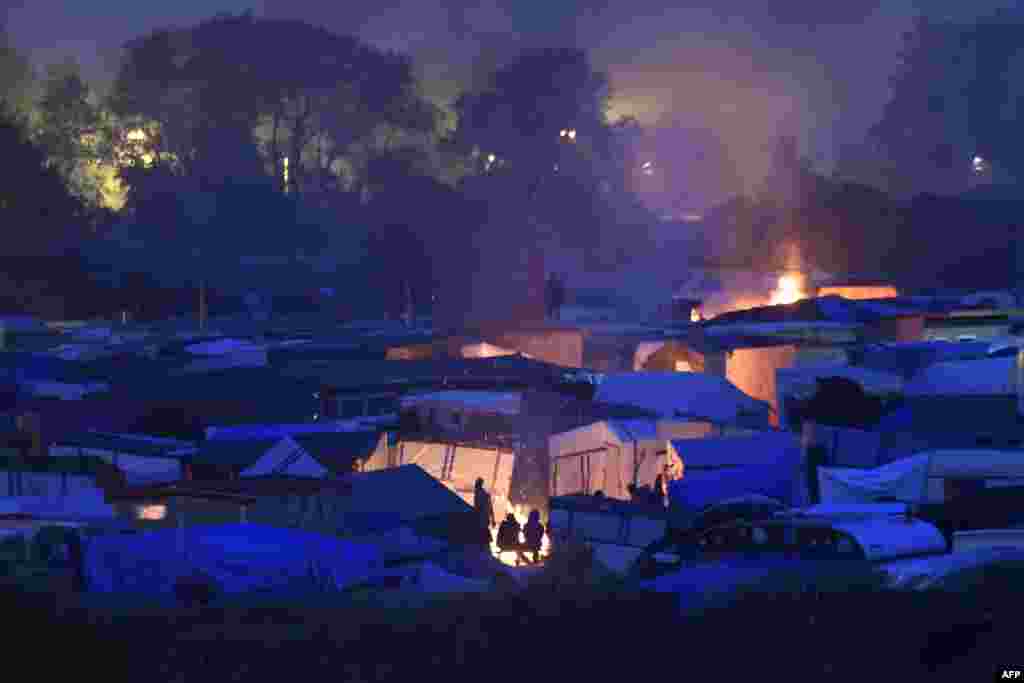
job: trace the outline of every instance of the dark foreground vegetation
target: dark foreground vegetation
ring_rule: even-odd
[[[751,591],[733,604],[683,618],[663,596],[637,593],[612,586],[534,587],[520,594],[499,593],[439,599],[414,608],[363,600],[317,608],[286,608],[227,606],[172,610],[74,608],[56,593],[30,593],[10,587],[0,597],[8,622],[19,626],[10,635],[60,655],[46,659],[46,670],[56,678],[57,669],[102,671],[103,680],[216,681],[246,680],[293,681],[476,680],[493,676],[573,680],[613,680],[640,675],[677,680],[740,680],[780,673],[788,681],[920,680],[990,680],[995,666],[1019,666],[1019,615],[1022,602],[1004,581],[981,579],[962,589],[937,593],[888,593],[862,586],[822,593]]]

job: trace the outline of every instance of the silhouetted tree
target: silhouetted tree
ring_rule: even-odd
[[[284,178],[284,158],[288,159],[288,186],[293,191],[331,186],[339,161],[355,142],[368,136],[381,124],[427,129],[434,125],[434,110],[417,96],[411,64],[407,57],[378,51],[349,36],[341,36],[299,21],[258,19],[246,13],[240,16],[220,15],[187,29],[157,31],[131,42],[114,88],[113,105],[119,115],[144,117],[159,122],[162,147],[173,152],[190,174],[194,166],[219,157],[226,151],[215,144],[220,137],[209,130],[230,131],[236,140],[242,140],[243,131],[258,133],[268,172],[277,179]]]
[[[874,426],[882,416],[883,410],[881,399],[867,395],[858,383],[843,377],[818,378],[818,387],[813,397],[805,404],[802,413],[804,419],[827,425],[865,429]]]
[[[473,153],[486,182],[476,179],[466,187],[471,193],[500,198],[516,209],[524,241],[553,241],[585,251],[596,264],[614,261],[626,233],[634,244],[640,242],[651,217],[626,187],[627,170],[620,140],[630,132],[629,126],[613,127],[605,122],[609,92],[606,76],[594,70],[584,52],[572,49],[526,51],[516,60],[498,69],[484,88],[464,94],[458,102],[459,122],[455,139]]]
[[[31,63],[27,57],[15,49],[12,45],[5,25],[0,21],[0,106],[6,107],[9,116],[21,119],[27,118],[30,112],[32,102],[34,79]]]
[[[70,245],[76,246],[86,233],[82,228],[84,213],[81,203],[69,193],[59,173],[48,165],[45,153],[31,142],[26,132],[15,120],[12,114],[0,112],[0,155],[4,160],[5,167],[11,170],[0,187],[0,225],[4,226],[5,256],[21,254],[59,254]]]
[[[1024,16],[1016,11],[1003,13],[971,25],[919,19],[912,30],[904,34],[904,47],[899,70],[892,82],[892,98],[886,106],[881,120],[872,128],[867,146],[874,158],[877,178],[890,190],[899,194],[913,194],[928,191],[946,194],[962,192],[976,182],[985,182],[994,175],[1019,176],[1024,165],[1024,145],[1015,129],[1024,101],[1024,91],[1019,86],[1024,70],[1024,61],[1018,49],[1024,37]],[[982,161],[976,169],[972,160],[977,155]]]

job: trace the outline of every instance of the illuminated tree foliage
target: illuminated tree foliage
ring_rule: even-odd
[[[285,179],[284,158],[288,158],[287,190],[329,189],[336,184],[340,163],[354,144],[368,137],[383,125],[426,131],[436,127],[436,110],[417,95],[411,65],[407,57],[378,51],[349,36],[341,36],[299,21],[257,19],[248,14],[239,16],[221,15],[187,29],[158,31],[131,42],[114,88],[113,107],[120,116],[141,116],[160,123],[161,149],[172,152],[181,160],[186,173],[200,172],[200,166],[225,162],[225,134],[239,144],[256,133],[266,172],[277,179]],[[251,166],[252,155],[247,141],[237,147],[247,160],[238,162]]]

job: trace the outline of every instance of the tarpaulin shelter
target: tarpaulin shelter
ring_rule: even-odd
[[[922,453],[869,470],[842,468],[818,468],[822,502],[863,503],[886,499],[917,503],[942,503],[948,496],[948,481],[974,480],[985,488],[1024,484],[1024,457],[1017,451],[973,450],[936,450]]]
[[[724,378],[709,374],[688,372],[610,373],[602,379],[595,396],[597,401],[642,407],[666,418],[684,418],[710,422],[717,425],[743,423],[768,425],[769,405],[750,397]]]
[[[753,436],[731,437],[711,437],[706,439],[674,440],[669,444],[673,454],[682,464],[682,478],[671,482],[669,489],[670,503],[681,511],[693,514],[706,506],[737,497],[753,494],[763,495],[787,504],[793,504],[799,484],[798,474],[802,458],[801,444],[797,436],[788,432],[767,431]]]

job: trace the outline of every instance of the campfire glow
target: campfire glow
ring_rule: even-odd
[[[501,552],[496,542],[498,529],[498,524],[491,527],[492,538],[491,545],[491,551],[495,558],[496,558],[504,564],[511,566],[516,566],[517,562],[517,552]],[[523,506],[508,506],[508,512],[512,513],[522,528],[528,520],[528,510]],[[540,559],[543,562],[550,555],[550,541],[546,529],[545,534],[542,540]],[[520,543],[525,543],[525,537],[521,530],[519,537]],[[532,560],[532,553],[526,553],[527,557]]]

